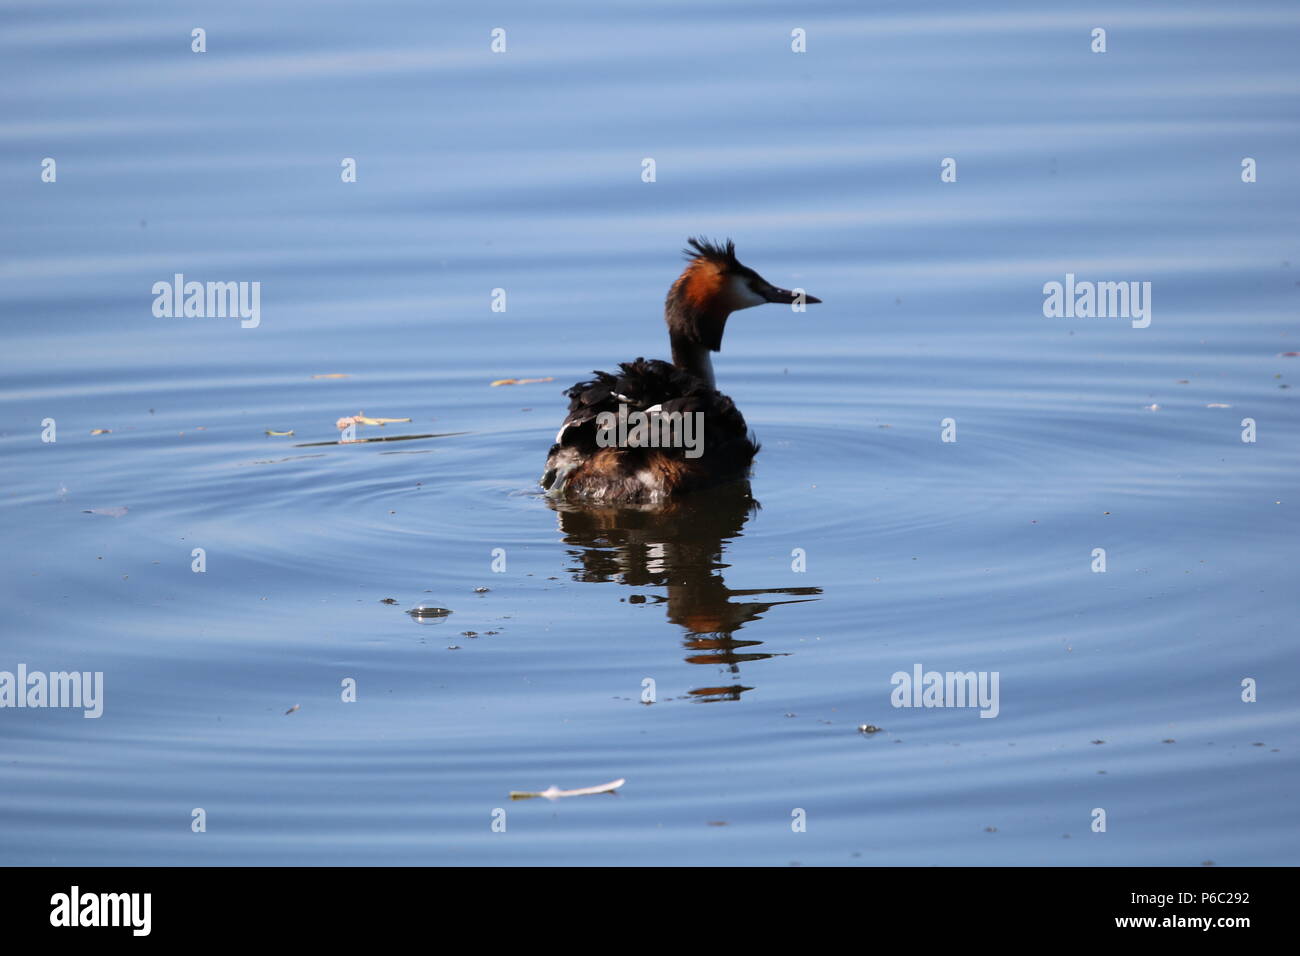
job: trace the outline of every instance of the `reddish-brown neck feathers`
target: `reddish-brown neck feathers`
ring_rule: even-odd
[[[726,273],[718,263],[702,258],[692,260],[674,285],[672,292],[687,308],[701,316],[713,316],[723,309],[723,291],[725,287]]]
[[[712,351],[719,351],[727,317],[731,311],[726,302],[727,276],[726,269],[718,263],[702,257],[691,262],[670,289],[665,314],[674,350],[674,362],[680,357],[685,361],[685,345],[699,346]]]

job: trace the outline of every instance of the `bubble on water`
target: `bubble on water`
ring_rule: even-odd
[[[407,612],[415,620],[420,623],[435,623],[454,613],[449,609],[425,604],[421,604]]]

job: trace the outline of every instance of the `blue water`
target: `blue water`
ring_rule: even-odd
[[[68,709],[0,709],[0,862],[11,864],[1289,864],[1300,846],[1300,661],[1294,648],[1300,424],[1294,411],[1300,308],[1300,9],[1289,3],[1013,4],[791,3],[288,3],[17,3],[0,5],[0,244],[3,669],[103,672],[103,717]],[[686,235],[732,236],[746,265],[825,300],[802,315],[774,305],[733,316],[716,374],[762,442],[751,496],[707,496],[665,513],[556,511],[535,488],[571,382],[638,355],[667,357],[661,305]],[[261,320],[155,317],[151,287],[179,273],[192,280],[261,282]],[[891,674],[923,669],[1000,674],[1000,712],[891,706]],[[1151,282],[1151,319],[1044,317],[1044,282],[1083,279]],[[511,802],[509,792],[593,786],[624,777],[619,794]],[[407,421],[359,428],[356,437],[433,436],[338,445],[337,418],[359,414]],[[421,604],[453,611],[421,622],[404,612]],[[1090,52],[1092,28],[1107,29],[1107,53]],[[192,28],[206,29],[207,53],[190,52]]]

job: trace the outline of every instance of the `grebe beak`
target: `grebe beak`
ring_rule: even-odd
[[[761,293],[769,303],[777,303],[790,304],[796,302],[796,293],[785,289],[769,286]],[[802,301],[807,304],[818,304],[822,301],[817,297],[804,293]]]

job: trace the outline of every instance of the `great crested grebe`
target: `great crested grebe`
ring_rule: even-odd
[[[605,502],[656,503],[678,494],[744,478],[759,448],[731,399],[717,391],[709,352],[720,350],[727,317],[733,312],[766,303],[820,303],[819,298],[774,286],[736,259],[733,242],[719,244],[691,237],[684,252],[689,263],[671,287],[664,305],[673,363],[641,358],[620,365],[617,373],[595,371],[595,378],[568,388],[569,411],[548,454],[541,484],[550,494]]]

